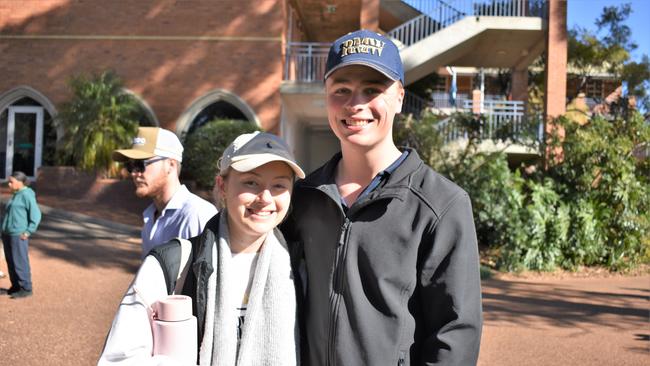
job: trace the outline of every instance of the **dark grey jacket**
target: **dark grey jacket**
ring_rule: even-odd
[[[291,215],[283,227],[285,238],[293,245],[302,245],[307,273],[306,302],[303,307],[307,338],[302,359],[312,366],[403,365],[475,365],[478,358],[482,321],[478,250],[470,200],[466,192],[425,165],[412,149],[406,160],[395,170],[384,184],[356,202],[345,213],[334,179],[334,173],[341,155],[336,155],[324,166],[295,185]]]

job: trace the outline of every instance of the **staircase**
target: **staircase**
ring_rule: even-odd
[[[491,16],[498,17],[543,17],[544,1],[540,0],[507,0],[487,1],[465,0],[439,0],[435,1],[427,0],[401,0],[406,4],[420,12],[421,14],[387,33],[404,46],[409,46],[451,25],[468,16],[479,17]]]

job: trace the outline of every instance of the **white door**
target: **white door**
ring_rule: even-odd
[[[12,106],[8,108],[8,122],[6,130],[6,140],[5,161],[4,178],[8,178],[14,171],[21,171],[31,178],[35,178],[42,161],[43,125],[44,112],[43,107],[31,106]]]

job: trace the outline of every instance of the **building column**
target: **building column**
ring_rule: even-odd
[[[565,112],[566,100],[567,47],[567,0],[549,0],[547,4],[549,8],[548,25],[546,41],[547,58],[545,74],[545,110],[546,118],[548,119],[560,116]]]
[[[527,68],[512,68],[511,71],[511,99],[518,101],[523,101],[527,104],[528,96],[528,72]]]
[[[360,28],[378,32],[379,30],[380,0],[362,0],[361,3],[360,24]]]
[[[555,133],[562,139],[564,136],[564,130],[560,127],[553,124],[552,119],[563,115],[566,111],[566,91],[567,83],[566,79],[567,67],[567,0],[549,0],[547,4],[548,8],[548,21],[546,37],[546,54],[547,58],[545,72],[544,109],[545,135],[547,142],[551,134]],[[553,152],[557,160],[561,160],[562,152],[561,149]],[[547,157],[552,151],[547,151]],[[548,167],[549,161],[545,161]]]

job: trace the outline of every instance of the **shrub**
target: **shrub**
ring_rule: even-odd
[[[98,75],[80,75],[74,77],[68,82],[73,94],[72,99],[62,104],[55,123],[63,128],[64,132],[61,143],[57,151],[57,163],[62,164],[71,164],[85,171],[97,171],[107,173],[114,176],[117,172],[117,166],[111,157],[113,150],[129,145],[133,137],[137,134],[138,121],[143,113],[139,103],[133,96],[123,91],[123,84],[117,75],[110,71],[106,71]]]
[[[184,176],[190,179],[194,179],[201,188],[211,189],[214,184],[214,179],[217,173],[217,163],[223,152],[232,141],[241,134],[253,132],[260,129],[253,124],[247,121],[235,120],[213,120],[190,133],[185,140],[185,146],[183,166],[183,172]]]
[[[415,147],[425,162],[463,187],[471,196],[479,244],[497,255],[497,266],[508,271],[531,270],[573,269],[586,265],[603,265],[613,270],[622,269],[650,259],[650,173],[650,159],[636,159],[632,151],[650,138],[650,124],[644,123],[639,113],[630,113],[627,119],[594,117],[584,126],[564,118],[555,121],[565,128],[566,136],[562,141],[556,140],[547,150],[555,152],[556,144],[561,144],[563,153],[560,159],[552,155],[548,161],[559,161],[546,169],[538,165],[536,174],[525,176],[509,168],[505,154],[500,152],[486,153],[478,152],[479,134],[475,133],[477,120],[470,116],[453,116],[461,129],[460,135],[470,137],[462,151],[449,152],[439,131],[443,123],[439,117],[424,115],[421,121],[407,119],[396,122],[396,143]]]
[[[575,223],[573,227],[580,230],[573,238],[572,246],[584,245],[584,247],[573,249],[575,255],[573,264],[602,264],[614,269],[627,267],[638,263],[650,246],[648,239],[650,231],[650,221],[647,214],[650,210],[650,159],[636,159],[633,154],[634,149],[642,143],[650,141],[650,125],[644,122],[642,116],[638,112],[628,113],[626,120],[620,117],[608,119],[598,116],[591,119],[588,124],[582,126],[566,119],[560,119],[556,122],[566,129],[566,137],[562,143],[563,153],[562,163],[553,165],[547,173],[564,187],[562,193],[566,201],[574,205],[573,211],[579,214],[583,223],[579,225]],[[591,220],[591,224],[587,224],[586,220]]]

